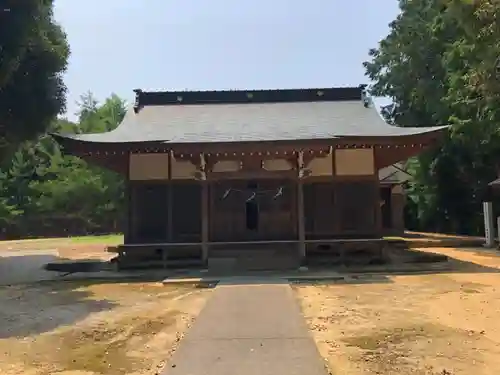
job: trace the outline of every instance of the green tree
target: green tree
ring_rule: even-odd
[[[23,141],[44,133],[56,116],[64,110],[66,89],[63,83],[62,76],[66,68],[69,50],[65,35],[60,26],[55,23],[53,16],[53,1],[27,0],[20,1],[10,0],[0,0],[0,160],[2,160]]]
[[[125,115],[126,109],[125,101],[114,94],[104,100],[104,102],[101,106],[91,92],[81,96],[79,104],[80,108],[77,114],[79,119],[78,132],[81,133],[99,133],[109,131],[115,128],[121,121]]]
[[[381,41],[378,48],[370,50],[371,60],[365,63],[366,72],[374,83],[372,90],[373,95],[391,97],[394,103],[394,111],[384,112],[398,126],[423,126],[449,124],[453,126],[440,148],[425,153],[408,164],[415,177],[409,184],[408,189],[414,221],[419,229],[477,233],[481,227],[480,205],[488,182],[495,178],[500,168],[500,139],[498,134],[500,77],[496,75],[500,52],[500,8],[497,0],[443,0],[419,1],[399,0],[401,13],[391,25],[389,35]]]
[[[8,164],[0,172],[0,222],[4,230],[3,237],[13,238],[39,236],[54,236],[119,231],[125,205],[123,177],[111,171],[88,164],[83,160],[63,153],[56,142],[49,136],[43,136],[34,141],[26,141],[16,151]],[[113,94],[101,104],[94,100],[91,107],[82,102],[81,112],[88,111],[76,123],[63,119],[56,120],[51,127],[50,131],[73,132],[100,132],[115,128],[121,121],[125,113],[125,102]]]

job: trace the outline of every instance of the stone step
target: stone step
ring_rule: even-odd
[[[293,249],[284,248],[261,248],[239,249],[224,248],[220,249],[209,249],[209,257],[214,258],[220,257],[222,258],[231,257],[235,257],[260,256],[294,256],[297,254],[297,250]]]
[[[208,262],[208,267],[210,271],[224,272],[231,271],[245,271],[268,270],[274,270],[297,269],[300,265],[299,257],[291,256],[269,256],[258,254],[260,255],[253,254],[253,255],[229,257],[217,257],[213,258],[209,257]]]
[[[242,270],[275,270],[294,269],[299,267],[300,263],[297,257],[287,256],[289,257],[254,257],[240,258],[237,260],[236,267]]]

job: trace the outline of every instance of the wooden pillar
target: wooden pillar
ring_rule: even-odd
[[[303,182],[301,178],[303,173],[304,164],[303,153],[304,152],[300,151],[297,156],[298,175],[297,190],[297,214],[298,236],[299,243],[298,246],[299,255],[303,263],[306,257],[305,228],[305,220],[304,199]]]
[[[174,198],[173,195],[172,172],[172,160],[173,156],[171,151],[168,160],[168,170],[167,205],[167,234],[168,242],[174,242],[173,223],[174,218],[173,215],[173,202]]]
[[[171,243],[174,242],[173,225],[173,185],[170,179],[170,170],[169,173],[169,179],[167,187],[167,208],[166,206],[167,212],[167,242]],[[162,260],[163,268],[167,269],[168,257],[168,249],[163,247],[162,250]]]
[[[167,189],[167,208],[166,206],[167,214],[167,242],[171,243],[174,242],[173,223],[174,218],[173,215],[173,202],[174,198],[173,195],[172,172],[172,161],[173,155],[172,151],[169,151],[169,155],[167,169],[168,167],[167,176],[168,174]],[[163,268],[167,269],[168,263],[168,248],[162,248],[162,260]]]
[[[132,224],[133,226],[132,217],[131,194],[130,181],[127,174],[125,185],[125,198],[126,204],[125,213],[126,217],[124,225],[124,244],[132,243]]]
[[[209,185],[207,179],[207,165],[206,158],[204,153],[200,153],[199,158],[199,170],[201,173],[201,222],[202,258],[203,265],[207,265],[209,252]]]
[[[305,220],[304,205],[304,201],[303,182],[299,179],[297,186],[297,217],[298,229],[299,251],[299,255],[303,261],[306,256],[305,230]]]
[[[203,264],[206,264],[208,260],[209,240],[209,186],[207,181],[201,181],[202,185],[201,194],[202,194],[201,201],[201,221],[202,243],[202,256]]]
[[[174,201],[173,192],[173,184],[169,181],[167,189],[167,207],[167,234],[168,242],[174,242],[173,223],[174,218],[173,215],[173,199]]]
[[[128,230],[129,232],[127,238],[127,244],[129,241],[135,243],[139,240],[138,235],[138,227],[141,219],[138,215],[138,208],[137,210],[138,202],[138,191],[139,185],[133,184],[129,181],[128,188],[128,216],[129,214]]]
[[[391,188],[391,235],[403,236],[405,227],[404,217],[405,197],[403,189],[401,185],[397,185]]]
[[[379,180],[377,175],[375,182],[374,180],[375,190],[374,202],[375,216],[375,225],[376,235],[378,236],[382,236],[383,234],[382,211],[382,205],[380,204],[381,200],[380,193],[380,185]]]
[[[131,154],[127,153],[125,183],[125,188],[126,214],[125,212],[126,217],[124,225],[124,244],[128,244],[128,243],[132,242],[133,238],[132,232],[133,228],[132,215],[133,213],[132,208],[130,178],[130,155]]]

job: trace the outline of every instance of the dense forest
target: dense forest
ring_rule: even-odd
[[[421,1],[399,0],[401,13],[390,25],[390,33],[369,54],[370,58],[364,65],[371,84],[371,95],[391,98],[394,104],[382,108],[382,113],[390,123],[399,126],[426,126],[452,124],[451,130],[441,145],[407,162],[407,169],[413,177],[407,184],[407,227],[415,230],[470,234],[481,234],[483,224],[481,204],[488,190],[486,185],[500,175],[500,4],[498,0],[437,0]],[[42,7],[32,7],[32,12],[41,12],[44,17],[35,17],[36,24],[28,22],[25,12],[10,11],[12,24],[0,23],[0,42],[6,52],[0,66],[0,206],[0,224],[3,238],[70,235],[121,231],[124,206],[124,183],[120,175],[89,165],[79,159],[64,155],[48,133],[53,132],[103,132],[111,129],[119,123],[125,112],[125,102],[113,95],[102,103],[96,103],[91,94],[83,95],[77,122],[55,118],[64,111],[64,84],[61,80],[69,53],[64,34],[51,18],[51,1]],[[2,33],[2,27],[19,30],[18,33]],[[37,29],[47,31],[44,38],[38,38],[41,33],[28,32]],[[24,41],[29,41],[29,48],[16,48]],[[26,71],[34,71],[31,75],[21,74]],[[31,91],[25,87],[37,87]]]
[[[440,147],[408,162],[407,168],[413,177],[407,187],[407,227],[422,230],[469,234],[481,234],[483,225],[481,203],[487,193],[487,184],[500,175],[500,3],[496,0],[439,0],[421,1],[399,0],[400,14],[390,25],[390,33],[370,53],[371,59],[365,63],[367,75],[373,82],[372,95],[390,97],[394,104],[383,109],[383,113],[390,122],[400,126],[453,125],[448,136]]]
[[[73,235],[92,233],[115,233],[120,231],[120,225],[123,218],[124,201],[123,197],[124,185],[122,177],[114,172],[90,165],[78,158],[64,155],[55,141],[49,136],[42,135],[37,140],[24,142],[0,171],[0,224],[3,229],[3,238]],[[53,122],[47,131],[66,133],[94,133],[108,131],[117,126],[125,114],[125,102],[114,95],[99,105],[90,93],[82,97],[77,122],[60,119]]]

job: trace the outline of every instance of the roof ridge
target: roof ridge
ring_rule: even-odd
[[[142,108],[146,106],[168,105],[219,104],[273,103],[300,102],[333,101],[343,101],[362,100],[365,90],[366,85],[360,85],[356,87],[340,87],[318,88],[296,89],[269,89],[235,90],[189,91],[144,91],[141,89],[134,89],[136,95],[134,109],[136,113]]]

